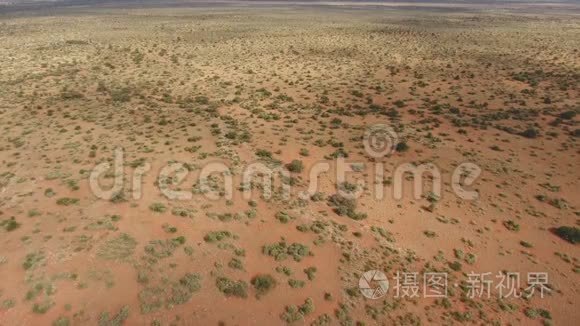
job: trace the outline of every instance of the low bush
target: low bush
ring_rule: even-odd
[[[248,286],[246,282],[242,280],[235,281],[231,280],[226,277],[218,277],[216,280],[216,285],[221,292],[228,296],[233,296],[243,298],[247,298],[247,290]]]
[[[286,165],[286,168],[291,172],[295,173],[299,173],[303,171],[304,167],[303,163],[299,160],[293,160],[292,162]]]
[[[7,232],[13,231],[20,227],[21,224],[17,222],[16,221],[14,217],[11,217],[11,218],[7,220],[3,220],[0,224]]]
[[[345,197],[339,194],[333,194],[328,200],[328,205],[333,208],[335,213],[341,216],[345,215],[355,220],[361,220],[366,218],[368,216],[365,214],[356,212],[356,208],[357,204],[355,199]]]
[[[64,198],[59,198],[56,203],[58,204],[56,205],[67,206],[68,206],[76,204],[80,201],[78,200],[80,199],[74,198],[62,197]]]
[[[296,261],[300,261],[302,258],[311,254],[308,247],[299,243],[294,243],[290,245],[283,241],[271,245],[267,245],[263,246],[263,253],[269,256],[273,257],[278,261],[284,260],[289,257],[292,257]]]
[[[254,287],[256,291],[256,297],[259,298],[267,293],[276,287],[277,283],[276,281],[271,275],[267,274],[259,274],[252,278],[251,283]]]
[[[234,235],[228,231],[214,231],[207,233],[204,237],[204,241],[211,243],[220,241],[227,238],[230,238]]]
[[[561,238],[573,244],[580,243],[580,229],[576,227],[560,226],[562,227],[559,227],[554,231],[556,235],[557,235]]]
[[[167,209],[167,208],[164,204],[160,203],[154,203],[149,206],[150,210],[158,213],[162,213],[166,211]]]
[[[520,135],[526,138],[533,139],[539,137],[539,131],[533,128],[529,128],[519,133],[519,135]]]

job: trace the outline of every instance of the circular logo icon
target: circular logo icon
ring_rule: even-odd
[[[393,152],[398,142],[398,136],[396,132],[389,126],[382,124],[377,124],[368,128],[365,133],[363,139],[363,144],[365,148],[366,153],[372,157],[375,158],[385,157]]]
[[[387,292],[389,288],[389,282],[386,275],[382,272],[377,270],[371,270],[364,273],[359,280],[359,288],[363,296],[370,299],[378,299],[384,296]]]

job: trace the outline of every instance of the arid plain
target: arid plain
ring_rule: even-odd
[[[0,9],[0,275],[0,324],[5,325],[251,325],[303,324],[314,325],[524,324],[573,325],[579,318],[580,265],[578,261],[580,187],[579,140],[580,21],[574,4],[492,6],[339,4],[298,4],[225,2],[218,5],[53,7],[38,11]],[[91,172],[103,162],[115,162],[115,150],[123,150],[123,171],[112,169],[97,179],[104,190],[120,178],[124,187],[105,200],[91,189]],[[258,163],[271,169],[288,168],[290,175],[274,177],[272,196],[264,196],[261,180],[243,181],[246,166]],[[416,199],[413,192],[417,175],[407,173],[400,186],[396,171],[403,166],[434,166],[441,175],[441,194],[430,190],[435,182],[434,173],[425,173],[424,190]],[[370,270],[383,271],[389,280],[389,291],[378,299],[365,298],[359,287],[361,275]],[[389,127],[394,149],[380,156],[368,148],[365,134],[376,125]],[[466,162],[481,169],[471,184],[462,186],[478,198],[465,198],[455,191],[454,172]],[[447,274],[447,296],[434,298],[423,295],[424,276],[429,272]],[[469,274],[490,272],[491,291],[474,296]],[[418,295],[397,293],[397,274],[417,275]],[[546,273],[546,296],[531,293],[529,273]],[[499,295],[501,275],[518,280],[512,296]],[[226,166],[232,174],[212,173],[205,184],[198,182],[206,166]],[[330,169],[316,177],[318,185],[308,197],[301,194],[313,183],[313,167],[326,163]],[[342,159],[351,170],[345,180],[337,180],[336,171]],[[182,169],[161,177],[159,172],[178,162]],[[167,198],[168,190],[186,192],[191,198]],[[396,187],[403,186],[402,198],[395,198]],[[134,176],[148,166],[139,183]],[[250,199],[243,196],[243,190],[252,190]]]

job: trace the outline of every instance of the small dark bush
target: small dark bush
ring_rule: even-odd
[[[335,194],[328,198],[328,205],[332,207],[336,214],[343,216],[345,215],[355,220],[360,220],[364,219],[368,216],[363,213],[356,213],[356,205],[357,207],[356,200],[351,198],[347,198],[339,194]]]
[[[20,227],[21,224],[17,222],[16,221],[14,217],[11,217],[9,220],[5,220],[0,223],[1,226],[4,227],[5,230],[9,232],[14,230]]]
[[[305,281],[293,279],[289,279],[288,282],[289,286],[293,288],[303,288],[305,285]]]
[[[575,111],[569,110],[571,111],[567,111],[560,114],[559,116],[561,119],[568,120],[573,119],[576,115],[577,113]]]
[[[457,261],[453,261],[455,262],[450,262],[449,265],[450,268],[455,271],[460,271],[462,267],[461,263]]]
[[[79,199],[73,198],[64,197],[59,199],[58,199],[56,203],[59,205],[66,206],[68,206],[76,204],[79,202]]]
[[[248,289],[247,283],[241,280],[237,281],[233,281],[225,277],[218,277],[216,280],[216,285],[221,292],[228,296],[233,296],[243,298],[247,298],[247,287]]]
[[[520,133],[520,135],[526,138],[533,139],[539,137],[539,131],[533,128],[529,128],[524,131]]]
[[[269,245],[263,246],[263,253],[267,255],[275,258],[275,260],[280,261],[287,259],[288,257],[292,257],[296,261],[300,261],[304,257],[311,255],[310,251],[308,247],[299,243],[293,243],[290,245],[283,241]]]
[[[573,244],[580,243],[580,229],[576,227],[560,226],[562,227],[559,227],[554,231],[556,235],[557,235],[561,238]]]
[[[231,238],[232,234],[228,231],[215,231],[207,233],[204,237],[204,241],[205,241],[210,243],[220,241],[227,238]]]
[[[260,297],[276,287],[277,283],[276,281],[271,275],[267,274],[258,274],[260,275],[256,275],[251,281],[252,286],[253,285],[256,290],[256,297]]]
[[[272,153],[270,151],[261,149],[257,151],[256,152],[256,156],[257,156],[263,159],[271,159],[272,157]]]
[[[520,230],[520,225],[514,221],[512,220],[505,220],[503,224],[508,230],[517,232],[518,231]]]
[[[292,162],[286,165],[286,168],[291,172],[299,173],[303,171],[304,167],[302,161],[298,160],[293,160]]]
[[[406,152],[409,148],[408,144],[405,142],[400,142],[396,144],[395,150],[398,152]]]
[[[205,96],[196,96],[195,98],[195,102],[198,104],[206,105],[209,104],[209,98]]]

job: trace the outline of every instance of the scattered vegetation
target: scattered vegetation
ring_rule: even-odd
[[[312,254],[307,246],[299,243],[293,243],[289,245],[284,241],[273,244],[263,246],[263,253],[269,256],[274,257],[276,261],[281,261],[286,259],[289,257],[293,258],[296,261],[301,261],[303,258]]]
[[[219,290],[227,296],[233,296],[243,298],[247,298],[247,291],[248,287],[247,283],[241,280],[235,281],[231,280],[226,277],[218,277],[216,280],[216,285]]]
[[[351,198],[347,198],[339,194],[335,194],[328,199],[328,203],[330,207],[332,207],[336,214],[343,216],[345,215],[355,220],[361,220],[366,218],[368,214],[356,212],[357,205],[356,200]]]

